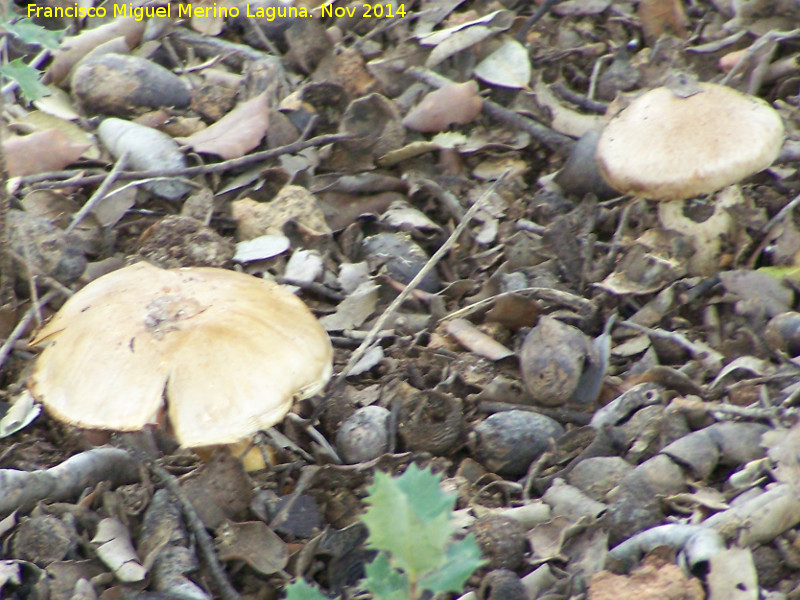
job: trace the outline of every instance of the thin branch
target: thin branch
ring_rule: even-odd
[[[10,195],[7,188],[8,177],[5,153],[2,146],[3,138],[3,123],[0,121],[0,308],[13,306],[15,301],[14,291],[15,275],[14,263],[10,254],[11,248],[9,214],[11,204]],[[4,110],[4,95],[0,92],[0,115]],[[5,46],[5,37],[1,42]]]
[[[38,302],[33,302],[31,306],[19,321],[13,330],[0,348],[0,367],[1,369],[10,354],[15,344],[23,335],[32,321],[39,311],[41,306],[45,305],[52,299],[61,293],[57,290],[50,290],[41,297]]]
[[[148,458],[139,450],[135,448],[123,438],[119,437],[119,442],[135,460],[145,466],[162,484],[178,504],[181,509],[187,525],[195,537],[198,549],[218,591],[220,597],[224,600],[241,600],[241,597],[229,581],[224,568],[218,558],[214,548],[214,543],[205,526],[194,507],[182,490],[175,477],[164,468]]]
[[[106,197],[107,193],[126,165],[129,157],[129,152],[125,151],[120,157],[112,169],[103,182],[75,215],[65,231],[68,234],[73,231],[78,224]]]
[[[346,366],[337,376],[333,383],[333,389],[341,385],[352,368],[356,365],[375,342],[384,326],[402,304],[412,293],[419,284],[444,256],[456,242],[484,202],[497,188],[509,172],[506,172],[491,185],[472,205],[449,237],[383,312],[374,324],[365,338],[356,350],[352,353]]]
[[[567,155],[575,143],[575,140],[531,119],[526,118],[521,115],[490,100],[482,99],[483,112],[513,129],[519,129],[529,134],[535,139],[552,150]],[[454,82],[432,71],[418,67],[413,67],[403,71],[403,73],[434,87],[439,88]]]
[[[227,170],[247,166],[279,157],[285,154],[292,154],[313,146],[319,146],[354,138],[348,134],[328,134],[305,140],[301,140],[279,147],[212,164],[176,169],[166,169],[146,171],[126,172],[120,172],[116,179],[128,181],[147,178],[192,176],[223,172]],[[35,187],[40,188],[75,186],[101,183],[107,178],[108,174],[104,173],[99,175],[79,177],[56,183],[47,183]],[[54,179],[67,179],[76,175],[78,171],[58,171],[21,177],[20,182],[24,185],[29,185]]]

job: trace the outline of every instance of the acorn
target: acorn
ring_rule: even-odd
[[[365,238],[362,243],[361,248],[363,259],[367,261],[371,269],[377,269],[381,266],[385,266],[386,272],[393,280],[403,284],[408,284],[426,264],[430,257],[406,232],[399,233],[381,233]],[[432,271],[427,274],[418,285],[418,289],[435,294],[440,290],[441,284],[436,273]]]
[[[577,388],[586,363],[590,360],[591,342],[580,330],[548,316],[541,316],[537,325],[529,332],[524,341],[519,356],[520,368],[524,382],[535,403],[547,406],[560,406],[570,401]]]
[[[531,463],[539,457],[550,445],[552,441],[564,434],[564,428],[554,419],[538,413],[519,410],[512,410],[494,414],[475,426],[468,439],[468,443],[475,459],[482,463],[485,467],[498,474],[516,476],[525,474]]]
[[[480,517],[472,524],[471,528],[475,535],[483,556],[488,560],[488,564],[492,569],[504,568],[514,570],[521,565],[528,547],[525,527],[519,522],[512,518],[496,514],[489,514]]]
[[[765,329],[764,338],[767,345],[770,349],[777,352],[781,352],[791,357],[796,357],[800,352],[800,313],[791,311],[778,314],[770,319]]]
[[[478,597],[482,600],[525,600],[529,597],[525,587],[521,580],[513,571],[506,569],[496,569],[488,573],[482,580],[478,593]]]
[[[377,406],[367,406],[357,410],[350,417],[346,419],[337,433],[335,442],[338,453],[345,463],[352,464],[368,461],[378,457],[387,452],[389,448],[389,432],[388,428],[390,412],[385,408]]]

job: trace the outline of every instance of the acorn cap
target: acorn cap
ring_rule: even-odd
[[[700,83],[696,85],[697,92],[683,98],[666,87],[652,89],[636,99],[609,122],[601,133],[596,156],[599,170],[606,182],[620,193],[658,200],[678,200],[716,191],[741,180],[770,166],[777,156],[783,143],[784,127],[780,115],[763,100],[717,84]]]
[[[37,361],[30,383],[31,392],[56,418],[78,427],[130,431],[158,422],[163,412],[167,414],[177,440],[186,448],[239,442],[281,421],[296,399],[310,396],[323,389],[332,372],[332,347],[327,333],[302,301],[276,283],[232,271],[216,268],[189,268],[164,270],[143,262],[107,274],[78,291],[38,334],[32,343],[46,346]]]

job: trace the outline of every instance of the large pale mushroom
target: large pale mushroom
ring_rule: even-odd
[[[691,91],[679,94],[667,87],[656,88],[643,94],[610,120],[602,132],[598,144],[596,154],[599,171],[608,184],[621,193],[657,200],[679,200],[714,192],[739,181],[770,166],[780,151],[784,136],[784,127],[780,115],[762,99],[744,94],[726,86],[708,83],[695,83]]]
[[[302,301],[277,284],[240,273],[216,268],[191,268],[164,270],[142,262],[105,275],[78,291],[39,333],[33,343],[46,346],[37,361],[29,386],[33,394],[56,418],[81,428],[132,431],[167,420],[175,439],[186,448],[238,443],[281,421],[295,400],[315,394],[326,385],[332,370],[332,347],[326,332]]]

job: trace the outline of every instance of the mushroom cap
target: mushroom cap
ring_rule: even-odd
[[[332,345],[326,332],[302,301],[276,283],[220,268],[189,268],[166,270],[141,262],[100,277],[76,293],[38,334],[33,343],[46,346],[38,358],[29,384],[33,394],[56,418],[80,427],[132,431],[157,422],[165,411],[179,443],[191,447],[236,443],[281,421],[296,398],[311,396],[325,386],[332,372]]]
[[[770,166],[779,153],[784,138],[784,127],[780,115],[763,100],[717,84],[699,83],[698,92],[687,97],[680,97],[666,87],[653,89],[639,97],[612,119],[602,131],[596,152],[598,168],[605,181],[619,192],[657,200],[678,200],[716,191]]]

